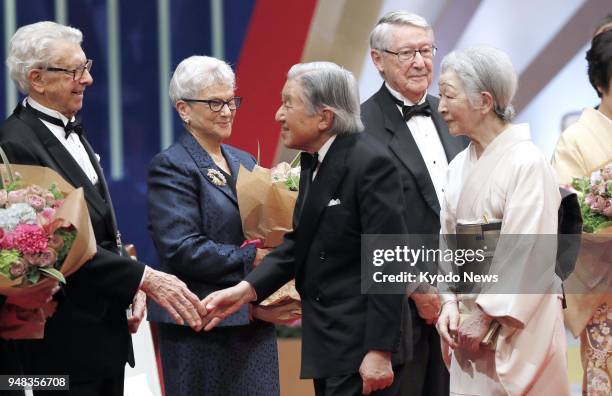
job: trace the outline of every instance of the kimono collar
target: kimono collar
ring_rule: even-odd
[[[491,155],[501,149],[505,149],[514,144],[524,141],[529,141],[531,140],[529,124],[525,123],[520,124],[510,125],[496,137],[494,139],[485,149],[480,158],[482,158]],[[470,155],[473,159],[477,158],[474,144],[470,141],[469,149]]]

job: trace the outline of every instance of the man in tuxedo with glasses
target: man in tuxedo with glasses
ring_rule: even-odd
[[[437,111],[439,99],[427,93],[432,80],[433,60],[436,53],[433,30],[423,17],[403,11],[394,11],[382,16],[370,34],[371,59],[384,81],[380,90],[362,104],[361,110],[365,131],[387,146],[402,178],[403,194],[406,205],[403,215],[416,234],[438,235],[440,228],[440,204],[443,194],[447,166],[454,156],[467,146],[467,139],[451,136],[444,121]],[[437,319],[440,305],[435,288],[425,284],[415,288],[409,287],[406,307],[412,323],[407,330],[408,352],[411,348],[414,356],[406,362],[402,378],[401,395],[448,395],[449,376],[441,356],[439,337],[434,326]]]
[[[201,317],[205,312],[197,297],[177,278],[154,270],[128,256],[122,246],[106,182],[97,158],[83,134],[83,129],[75,116],[81,110],[85,89],[94,82],[91,73],[92,61],[86,58],[81,46],[82,34],[79,30],[52,22],[39,22],[19,28],[11,40],[7,63],[11,77],[26,96],[13,113],[0,127],[0,144],[6,152],[11,163],[42,166],[54,169],[76,188],[83,187],[97,246],[96,255],[67,280],[67,285],[53,297],[58,301],[56,312],[47,320],[44,339],[40,340],[0,340],[0,375],[40,375],[57,374],[70,376],[70,391],[57,391],[62,395],[123,395],[124,366],[127,362],[134,365],[130,331],[135,332],[144,315],[146,294],[167,310],[180,323],[186,322],[196,330],[202,327]],[[14,301],[10,297],[2,302],[2,310]],[[131,303],[133,314],[128,322],[126,311]],[[45,395],[54,393],[45,390]]]

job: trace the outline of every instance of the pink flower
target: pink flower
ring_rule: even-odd
[[[612,198],[608,198],[605,203],[605,206],[603,210],[603,214],[607,217],[612,218]]]
[[[45,191],[43,195],[42,196],[45,200],[47,205],[51,207],[55,200],[55,199],[54,195],[49,191]]]
[[[54,265],[57,260],[57,252],[53,249],[49,248],[44,252],[39,254],[39,265],[42,267],[48,267]]]
[[[45,206],[45,201],[41,196],[33,194],[27,194],[26,199],[26,203],[31,206],[31,207],[37,211],[41,211]]]
[[[26,261],[22,259],[19,259],[11,265],[10,270],[9,270],[12,277],[16,278],[22,276],[26,273],[28,266]]]
[[[51,206],[52,208],[56,209],[62,206],[64,202],[64,200],[63,199],[59,199],[54,201]]]
[[[607,181],[612,180],[612,165],[608,165],[602,170],[601,175],[602,179]]]
[[[59,251],[63,248],[64,244],[64,241],[62,237],[58,235],[53,235],[50,239],[48,243],[49,248]]]
[[[13,246],[18,250],[24,254],[28,254],[41,253],[46,251],[48,247],[48,237],[42,228],[37,225],[21,224],[14,229],[12,237],[13,237]]]
[[[5,206],[8,201],[8,194],[6,190],[0,190],[0,206],[3,207]]]
[[[594,213],[602,213],[605,207],[606,201],[603,197],[599,196],[596,196],[593,202],[590,206],[591,211]]]
[[[18,190],[12,191],[8,193],[8,203],[12,204],[17,203],[22,203],[26,202],[26,191],[23,189]]]
[[[595,195],[592,193],[590,193],[586,195],[585,199],[585,203],[589,206],[591,206],[595,201]]]
[[[40,186],[38,185],[29,185],[31,186],[27,187],[27,193],[36,195],[41,196],[47,191]]]

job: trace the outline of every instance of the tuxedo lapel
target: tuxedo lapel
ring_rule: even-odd
[[[191,134],[187,133],[181,137],[180,141],[196,164],[206,180],[214,187],[220,190],[237,206],[237,199],[229,184],[232,181],[226,181],[225,185],[218,185],[214,183],[208,173],[210,169],[216,169],[214,162],[208,153],[201,146]],[[222,146],[222,151],[229,165],[233,177],[237,177],[239,166],[239,161]]]
[[[353,135],[338,135],[329,150],[320,166],[316,176],[311,185],[306,197],[301,197],[301,199],[305,199],[298,224],[296,246],[296,263],[301,264],[304,260],[312,240],[318,227],[321,215],[336,192],[347,171],[347,157],[356,141]]]
[[[389,149],[399,160],[414,176],[419,186],[422,195],[432,210],[439,216],[440,207],[433,183],[430,176],[425,163],[412,134],[397,107],[390,93],[384,85],[379,91],[376,99],[383,112],[385,121],[385,128],[392,136],[389,142]]]
[[[20,105],[15,111],[15,115],[30,127],[41,142],[43,146],[54,160],[58,171],[63,176],[75,187],[81,187],[84,189],[86,201],[100,216],[105,217],[105,211],[106,203],[90,180],[72,156],[61,143],[44,124],[24,107]],[[103,174],[98,173],[100,180],[104,180]],[[91,162],[96,166],[97,162],[94,157]]]

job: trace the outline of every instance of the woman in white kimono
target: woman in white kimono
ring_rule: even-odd
[[[555,175],[544,156],[531,141],[528,124],[510,124],[514,111],[511,104],[517,85],[517,75],[506,53],[491,47],[480,46],[450,53],[444,59],[441,66],[439,110],[446,122],[452,135],[466,135],[472,143],[449,164],[446,187],[441,213],[441,234],[455,234],[457,224],[501,222],[500,235],[532,235],[557,234],[557,214],[560,198]],[[569,385],[566,372],[565,336],[558,278],[554,274],[554,254],[536,255],[536,249],[523,249],[511,258],[499,254],[501,238],[492,265],[500,265],[496,271],[512,273],[513,279],[534,280],[533,274],[545,267],[549,276],[539,277],[538,294],[501,294],[483,293],[471,296],[469,303],[461,294],[442,294],[443,307],[437,323],[451,376],[450,385],[452,395],[569,395]],[[497,336],[489,347],[480,343],[494,321],[501,325]]]

